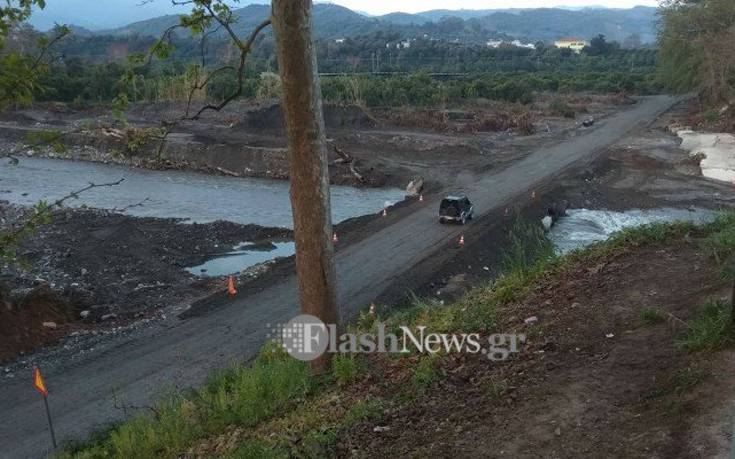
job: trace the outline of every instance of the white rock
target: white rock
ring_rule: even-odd
[[[676,133],[682,140],[680,147],[685,150],[689,151],[690,156],[695,156],[699,154],[705,157],[700,161],[700,166],[703,176],[717,180],[732,183],[735,179],[735,136],[724,133],[699,133],[689,130],[681,130]]]
[[[85,319],[89,317],[90,313],[90,311],[86,310],[80,312],[80,318]]]
[[[542,218],[541,222],[543,226],[546,231],[550,230],[551,227],[553,223],[553,221],[552,217],[547,215],[543,218]]]
[[[57,328],[57,324],[54,322],[43,322],[42,325],[44,328],[55,329]]]
[[[539,321],[537,316],[532,316],[525,319],[524,320],[524,324],[529,325],[533,324]]]

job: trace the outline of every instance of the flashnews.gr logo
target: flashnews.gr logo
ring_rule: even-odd
[[[479,333],[461,334],[427,333],[425,326],[418,326],[414,329],[401,325],[399,334],[387,333],[385,323],[377,323],[377,333],[346,333],[338,336],[337,327],[333,324],[325,324],[315,316],[303,314],[295,317],[285,324],[280,324],[270,328],[269,338],[280,344],[286,352],[296,359],[304,361],[314,360],[326,352],[335,353],[411,353],[412,348],[421,353],[454,352],[482,353],[491,361],[505,360],[510,354],[519,352],[519,347],[526,342],[526,336],[522,334],[494,334],[486,337],[485,347],[482,343],[482,338]]]
[[[319,319],[313,315],[303,314],[295,317],[284,325],[277,325],[271,329],[271,333],[269,337],[278,341],[287,353],[298,360],[307,361],[313,360],[319,357],[327,350],[329,342],[329,336],[326,325]]]

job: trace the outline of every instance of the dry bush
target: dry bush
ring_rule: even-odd
[[[399,127],[423,129],[445,133],[466,133],[515,131],[522,135],[529,135],[535,132],[533,122],[535,117],[534,113],[523,107],[508,106],[490,111],[471,111],[469,117],[453,120],[445,110],[404,110],[388,112],[385,116],[390,123]]]

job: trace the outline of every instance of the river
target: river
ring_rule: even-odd
[[[645,210],[635,209],[619,212],[604,210],[572,209],[554,225],[549,233],[549,237],[554,244],[558,253],[563,254],[609,238],[613,233],[629,228],[654,223],[677,222],[691,222],[697,224],[702,224],[714,220],[718,213],[711,210],[699,208],[686,209],[678,208],[658,208]]]
[[[52,201],[91,183],[107,183],[125,179],[120,185],[93,189],[68,202],[71,207],[85,206],[104,209],[120,209],[142,202],[142,205],[129,208],[126,214],[143,217],[181,218],[191,222],[204,223],[219,220],[227,220],[244,224],[293,228],[288,182],[268,179],[228,177],[181,171],[156,171],[78,161],[36,158],[20,158],[19,165],[11,165],[7,161],[0,166],[0,199],[17,204],[32,205],[41,200]],[[396,188],[356,188],[344,186],[331,186],[332,220],[337,223],[349,218],[373,213],[404,198],[404,191]]]

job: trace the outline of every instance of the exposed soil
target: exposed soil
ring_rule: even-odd
[[[682,240],[667,246],[633,249],[593,263],[580,262],[556,278],[543,281],[526,300],[500,310],[500,332],[526,333],[530,341],[518,357],[496,364],[481,356],[463,354],[450,356],[441,366],[442,380],[416,400],[386,411],[377,433],[373,423],[363,423],[346,434],[339,442],[339,457],[378,457],[384,455],[418,457],[726,457],[729,444],[729,409],[735,401],[730,391],[721,391],[733,383],[732,350],[711,354],[686,354],[674,342],[683,329],[680,321],[690,319],[707,300],[726,294],[721,278],[696,243]],[[655,326],[642,323],[640,312],[648,307],[667,312],[672,318]],[[693,387],[679,388],[686,375],[707,375]],[[384,381],[388,394],[407,381]],[[523,325],[523,318],[537,316],[540,320],[532,325]]]
[[[113,326],[141,317],[164,306],[169,306],[223,289],[222,278],[201,279],[185,271],[185,267],[194,266],[230,250],[234,244],[244,241],[262,243],[291,240],[291,230],[221,222],[206,224],[186,224],[173,219],[133,218],[122,214],[95,210],[66,209],[55,214],[51,224],[43,227],[17,251],[22,260],[20,266],[4,268],[0,280],[13,287],[6,296],[8,304],[4,311],[3,326],[16,331],[0,334],[1,361],[22,351],[26,352],[39,346],[49,344],[77,329],[98,322]],[[22,216],[23,210],[0,202],[0,217],[8,226]],[[43,322],[54,322],[57,326],[52,329],[42,326]]]

